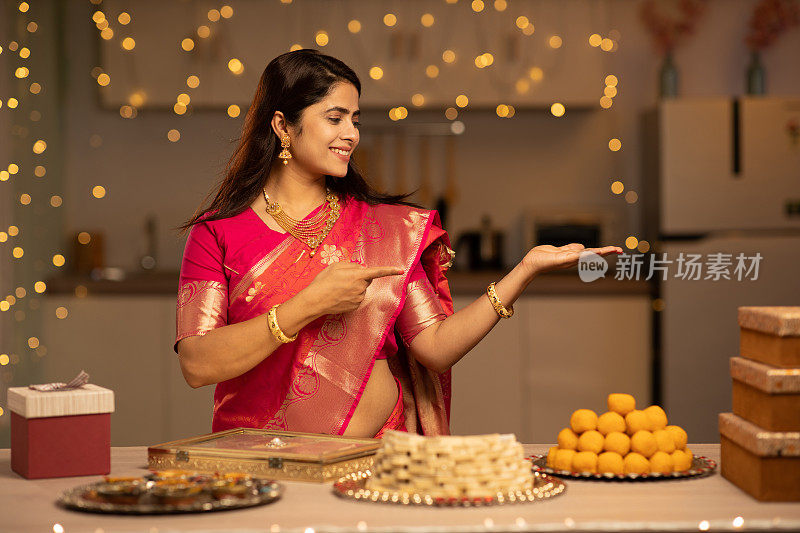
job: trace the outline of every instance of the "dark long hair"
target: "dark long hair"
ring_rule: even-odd
[[[362,84],[355,72],[342,61],[313,49],[302,49],[279,55],[268,64],[262,74],[251,105],[246,115],[241,138],[226,167],[225,174],[215,193],[209,193],[192,217],[179,228],[182,233],[198,222],[206,213],[213,212],[203,219],[209,221],[232,217],[244,211],[257,197],[266,183],[271,167],[281,149],[279,138],[269,125],[276,111],[281,111],[287,123],[293,126],[297,125],[305,108],[322,100],[331,90],[336,83],[345,82],[354,85],[360,97]],[[369,185],[355,164],[350,160],[346,176],[339,178],[326,177],[326,186],[345,201],[351,197],[373,205],[378,203],[416,205],[406,200],[411,194],[392,195],[380,193]],[[207,207],[203,206],[213,194],[213,199]]]

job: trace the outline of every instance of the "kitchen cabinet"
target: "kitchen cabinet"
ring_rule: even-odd
[[[554,442],[558,431],[568,425],[571,413],[578,408],[590,408],[599,413],[606,412],[606,396],[614,391],[633,394],[640,405],[649,405],[652,392],[651,304],[648,294],[620,296],[609,295],[599,296],[524,296],[515,303],[515,316],[498,324],[489,335],[453,368],[453,393],[451,427],[454,434],[475,434],[497,432],[513,432],[522,442]],[[454,304],[457,310],[470,303],[474,297],[455,297]]]
[[[174,350],[175,298],[164,296],[94,296],[81,298],[58,294],[44,300],[43,336],[49,346],[48,353],[41,360],[44,379],[48,381],[68,381],[82,369],[90,373],[90,382],[115,390],[115,411],[111,419],[111,442],[112,446],[147,445],[210,432],[211,422],[213,386],[193,389],[184,382]],[[68,316],[64,319],[56,319],[55,310],[59,305],[68,308]]]

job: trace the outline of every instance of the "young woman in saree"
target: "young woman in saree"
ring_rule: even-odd
[[[180,274],[175,345],[184,377],[191,387],[215,384],[212,431],[249,427],[364,437],[381,436],[388,428],[430,435],[449,435],[450,368],[484,337],[499,320],[514,313],[512,304],[539,272],[576,265],[583,245],[536,246],[503,278],[490,286],[486,294],[455,314],[445,273],[453,258],[450,243],[435,211],[424,210],[404,201],[406,197],[380,194],[370,187],[350,159],[359,142],[360,80],[343,62],[307,48],[279,55],[265,68],[244,123],[242,136],[210,205],[199,209],[182,228],[190,229]],[[622,252],[621,248],[611,246],[590,250],[600,255]]]

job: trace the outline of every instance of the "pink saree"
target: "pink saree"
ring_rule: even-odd
[[[199,223],[193,227],[184,254],[178,298],[175,350],[180,339],[266,314],[272,305],[288,300],[308,284],[326,265],[336,261],[354,261],[366,266],[397,265],[406,269],[403,275],[377,278],[370,284],[361,307],[349,313],[322,316],[301,330],[295,342],[284,344],[248,372],[216,385],[212,426],[214,432],[239,427],[253,427],[315,433],[342,434],[347,427],[364,390],[376,358],[386,357],[390,369],[402,387],[402,417],[397,426],[424,435],[449,435],[450,373],[436,374],[421,365],[404,349],[416,333],[454,312],[445,272],[452,260],[448,236],[441,226],[436,212],[402,206],[368,204],[352,199],[345,202],[340,217],[312,259],[306,246],[289,235],[271,231],[251,209],[228,219]]]

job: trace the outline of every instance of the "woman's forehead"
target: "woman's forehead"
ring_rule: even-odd
[[[337,83],[328,94],[321,101],[315,104],[326,112],[332,108],[337,111],[349,114],[353,112],[358,113],[358,103],[359,99],[357,90],[352,84],[346,83]]]

